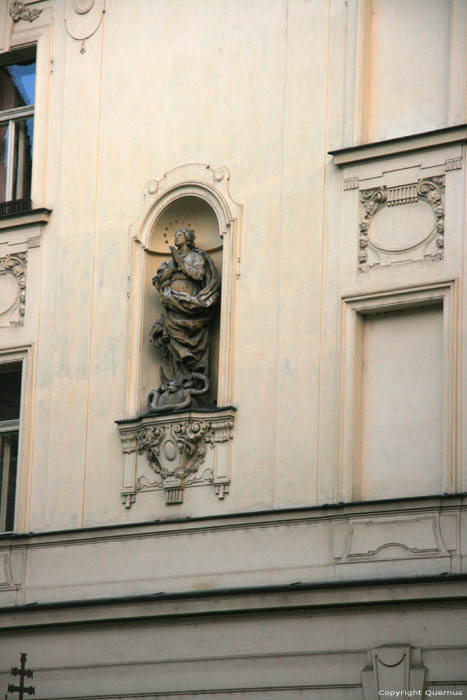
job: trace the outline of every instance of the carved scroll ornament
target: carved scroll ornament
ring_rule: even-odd
[[[0,291],[2,288],[2,277],[9,276],[12,280],[13,291],[6,289],[4,293],[0,293],[0,320],[6,319],[9,325],[23,326],[24,322],[26,294],[26,281],[27,253],[18,253],[8,255],[4,258],[0,258]]]
[[[192,486],[213,485],[219,498],[223,498],[228,491],[229,483],[230,444],[234,422],[233,409],[219,409],[212,412],[180,413],[169,418],[149,415],[134,421],[122,421],[118,422],[122,446],[122,451],[131,483],[126,483],[122,495],[126,506],[130,507],[134,501],[137,492],[160,490],[165,490],[167,504],[183,503],[184,488]]]
[[[171,425],[148,427],[142,428],[137,435],[136,443],[139,454],[146,454],[149,465],[157,475],[161,476],[161,484],[168,490],[170,498],[169,502],[181,502],[183,498],[183,487],[189,476],[196,473],[206,458],[207,445],[214,436],[207,422],[186,420]],[[140,482],[140,486],[144,487],[144,480]]]
[[[359,230],[358,266],[360,271],[366,271],[370,269],[395,262],[408,262],[416,260],[442,260],[444,256],[444,195],[445,175],[422,179],[412,184],[394,187],[384,186],[361,191],[360,196],[363,215],[360,221]],[[429,226],[427,230],[422,230],[417,240],[399,241],[392,246],[379,242],[372,231],[376,216],[388,208],[409,205],[413,207],[421,203],[429,206],[434,217],[434,224]],[[388,228],[385,238],[390,239],[391,233],[391,218],[387,215],[386,220]],[[407,211],[407,220],[418,210]]]
[[[39,17],[43,9],[36,9],[26,8],[24,2],[20,1],[15,1],[10,5],[9,9],[9,13],[12,19],[15,23],[21,20],[32,22]]]

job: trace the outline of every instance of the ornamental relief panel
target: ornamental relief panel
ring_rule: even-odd
[[[455,565],[453,555],[459,548],[458,536],[459,522],[457,514],[451,513],[427,513],[422,515],[401,515],[397,514],[374,517],[349,518],[335,523],[333,529],[333,556],[336,564],[347,564],[364,561],[369,562],[380,560],[408,559],[416,557],[442,558],[452,560],[447,566],[451,567],[453,574]]]
[[[8,255],[0,259],[0,327],[11,326],[23,326],[24,322],[26,293],[26,284],[27,252]]]
[[[361,272],[392,264],[422,260],[440,261],[444,256],[444,212],[445,175],[440,175],[422,179],[414,183],[401,186],[384,186],[362,190],[360,194],[361,216],[359,226],[358,267]]]
[[[127,402],[127,415],[134,417],[116,421],[121,439],[123,474],[122,503],[129,509],[141,493],[141,506],[160,502],[157,491],[164,493],[166,505],[183,503],[187,487],[209,487],[204,491],[197,491],[197,497],[203,500],[207,491],[212,491],[221,500],[228,494],[231,478],[232,448],[235,408],[232,404],[234,331],[237,281],[239,277],[241,207],[230,195],[228,170],[195,163],[178,166],[164,175],[161,180],[151,180],[146,184],[144,208],[130,231],[133,256],[129,272],[132,325]]]
[[[83,54],[87,52],[87,46],[86,42],[96,34],[102,25],[105,12],[105,0],[66,0],[65,11],[65,28],[68,35],[75,41],[80,43],[80,53]]]
[[[117,421],[122,447],[125,475],[122,496],[123,504],[129,508],[134,503],[137,493],[148,491],[164,491],[167,505],[182,503],[184,498],[184,489],[193,486],[213,486],[218,498],[223,499],[228,492],[230,481],[229,465],[234,415],[233,409],[222,409],[204,412],[198,411],[181,412],[167,416],[148,415],[134,420]]]
[[[24,2],[20,1],[15,1],[11,3],[9,9],[9,13],[12,19],[15,23],[21,20],[32,22],[39,17],[43,10],[39,9],[26,7]]]

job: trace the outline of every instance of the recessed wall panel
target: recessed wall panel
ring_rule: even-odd
[[[368,59],[365,69],[364,81],[368,90],[367,97],[368,101],[366,137],[370,140],[380,140],[447,126],[449,113],[450,47],[450,25],[451,3],[447,0],[372,0],[367,37],[368,47]]]
[[[441,306],[431,306],[362,316],[361,373],[361,417],[360,474],[361,498],[376,499],[440,493],[442,489],[442,419],[443,311]]]

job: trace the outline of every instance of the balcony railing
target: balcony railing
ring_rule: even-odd
[[[31,211],[32,207],[32,202],[31,197],[3,202],[0,202],[0,217]]]

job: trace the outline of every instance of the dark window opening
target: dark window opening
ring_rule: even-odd
[[[0,365],[0,531],[12,531],[14,527],[14,518],[17,474],[20,406],[21,392],[21,363],[9,363]]]

